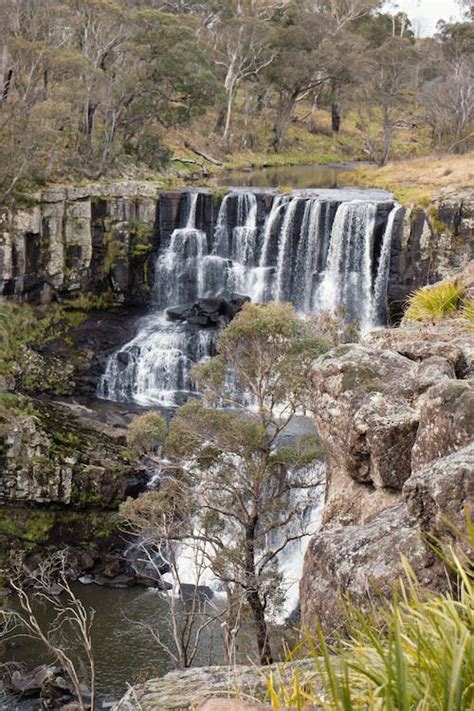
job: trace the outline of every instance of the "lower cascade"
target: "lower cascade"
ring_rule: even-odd
[[[303,316],[325,311],[342,311],[347,319],[359,322],[362,332],[385,324],[387,313],[387,289],[390,267],[392,237],[402,216],[402,208],[394,202],[390,194],[380,191],[333,190],[329,189],[284,195],[275,193],[240,190],[228,192],[223,199],[213,226],[208,233],[196,226],[199,202],[207,195],[204,191],[183,192],[182,226],[174,230],[157,255],[155,266],[154,313],[144,319],[136,337],[110,357],[98,387],[98,397],[116,401],[133,401],[141,405],[178,406],[195,390],[189,374],[192,364],[215,354],[218,319],[203,327],[200,318],[179,322],[167,318],[167,309],[179,307],[189,311],[198,299],[245,297],[260,303],[276,300],[290,301]]]
[[[288,497],[288,508],[298,508],[300,513],[292,518],[291,522],[274,531],[267,539],[266,544],[268,550],[278,550],[285,540],[289,541],[278,554],[276,559],[281,576],[281,586],[284,598],[281,607],[274,611],[273,616],[275,622],[283,622],[297,612],[299,600],[299,583],[302,577],[304,558],[309,542],[321,525],[324,502],[326,471],[326,463],[321,461],[316,461],[298,470],[287,470],[288,479],[302,476],[312,484],[303,489],[290,491]],[[176,545],[176,576],[170,572],[164,573],[163,580],[176,590],[180,586],[190,586],[198,584],[208,595],[217,596],[224,594],[222,584],[216,577],[207,561],[206,548],[207,544],[203,546],[200,555],[196,555],[196,544],[186,539]],[[148,541],[144,539],[131,545],[127,552],[127,556],[143,565],[144,553]],[[150,482],[150,489],[159,488],[161,473],[157,472]],[[149,569],[140,571],[151,577],[156,574],[151,566],[152,573]],[[200,530],[196,526],[194,533],[199,536]],[[229,541],[227,545],[231,548],[233,542]],[[262,556],[267,551],[261,551]]]

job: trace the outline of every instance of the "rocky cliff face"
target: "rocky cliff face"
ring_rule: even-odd
[[[84,187],[50,188],[32,196],[30,205],[21,209],[0,211],[0,294],[32,302],[48,302],[58,296],[70,296],[82,291],[101,292],[111,289],[117,301],[130,305],[141,305],[148,302],[150,289],[153,282],[153,254],[177,225],[180,213],[184,208],[183,191],[161,191],[152,183],[129,181],[115,184],[90,184]],[[197,224],[204,228],[212,219],[212,196],[209,190],[205,200],[200,201]]]
[[[419,206],[406,210],[403,224],[393,238],[389,287],[389,298],[394,316],[398,316],[408,295],[420,286],[436,282],[464,268],[470,260],[474,259],[474,190],[468,189],[462,191],[446,188],[426,206]]]
[[[315,424],[327,447],[329,458],[329,477],[323,527],[309,545],[301,588],[302,623],[310,627],[318,615],[327,630],[340,622],[339,592],[349,593],[353,602],[363,606],[376,591],[387,596],[402,571],[401,556],[406,556],[424,584],[440,590],[447,582],[433,552],[426,544],[426,535],[455,537],[448,523],[462,528],[465,507],[474,513],[474,339],[469,326],[450,321],[436,326],[416,326],[372,332],[362,343],[340,346],[322,357],[315,363],[312,381]]]
[[[142,305],[148,302],[153,279],[154,257],[161,242],[165,244],[186,208],[183,191],[162,191],[151,183],[130,181],[116,184],[91,184],[81,187],[51,188],[33,196],[29,205],[14,211],[0,210],[0,295],[35,302],[70,296],[82,291],[97,293],[111,291],[117,301],[129,305]],[[474,191],[466,190],[463,194],[446,191],[426,207],[408,210],[403,223],[393,239],[389,296],[394,316],[400,314],[400,308],[407,295],[417,287],[433,282],[462,267],[474,256]],[[197,206],[196,227],[210,233],[216,218],[221,196],[213,196],[210,190],[203,190]],[[266,198],[261,194],[259,201],[264,202]]]
[[[111,583],[126,568],[123,558],[124,538],[118,528],[117,508],[127,496],[135,496],[145,489],[148,477],[145,468],[135,461],[126,447],[126,431],[123,419],[109,414],[106,424],[89,408],[64,402],[50,402],[12,395],[2,399],[0,411],[0,561],[7,569],[17,556],[43,556],[64,546],[72,547],[72,570],[76,573],[93,571],[100,574],[114,560],[109,577]]]

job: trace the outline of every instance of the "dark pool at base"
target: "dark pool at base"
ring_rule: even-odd
[[[97,680],[97,691],[100,701],[120,699],[130,685],[166,674],[173,666],[168,656],[157,644],[142,626],[147,624],[159,626],[166,638],[170,622],[167,603],[159,592],[139,587],[128,589],[111,589],[92,584],[84,585],[77,583],[73,587],[77,595],[87,608],[93,608],[96,612],[92,633],[96,664]],[[50,662],[41,644],[25,639],[18,639],[14,645],[7,648],[4,660],[22,662],[27,670],[41,664]],[[212,643],[212,650],[205,643],[203,653],[195,659],[196,666],[221,662],[223,652],[216,634]],[[20,703],[11,697],[7,701],[0,700],[0,709],[25,711],[32,708],[30,702]],[[45,610],[39,610],[38,615],[45,624],[49,621]]]

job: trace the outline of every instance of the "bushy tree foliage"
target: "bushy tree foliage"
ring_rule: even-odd
[[[219,337],[219,356],[195,367],[194,373],[205,399],[188,401],[172,419],[163,452],[174,463],[182,462],[182,472],[171,479],[166,476],[160,494],[145,495],[124,509],[130,523],[147,537],[164,538],[196,548],[226,592],[226,647],[230,650],[239,626],[243,607],[249,610],[253,624],[259,662],[266,663],[273,659],[268,624],[270,614],[282,598],[281,578],[277,564],[277,556],[290,542],[307,534],[302,514],[310,502],[308,495],[319,482],[314,472],[304,467],[322,455],[316,436],[303,436],[289,447],[277,446],[285,429],[305,403],[311,363],[328,345],[313,330],[311,324],[300,319],[289,304],[273,302],[264,306],[248,304]],[[216,403],[232,405],[231,409],[215,408]],[[244,406],[250,400],[254,404],[251,412]],[[178,499],[181,503],[177,518],[175,504]],[[230,377],[233,381],[232,393],[228,391]]]
[[[151,454],[155,453],[158,447],[165,438],[167,430],[167,425],[163,416],[154,410],[140,415],[136,416],[128,426],[127,441],[131,448],[139,454]]]

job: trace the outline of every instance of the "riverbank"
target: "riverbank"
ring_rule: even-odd
[[[471,190],[474,182],[474,152],[461,155],[442,155],[436,156],[430,155],[397,161],[393,161],[383,167],[372,166],[367,164],[358,166],[353,170],[343,173],[341,179],[345,184],[363,188],[381,188],[393,193],[396,199],[402,204],[406,206],[416,205],[426,207],[431,202],[433,195],[441,192],[452,193],[460,193],[466,190]]]

